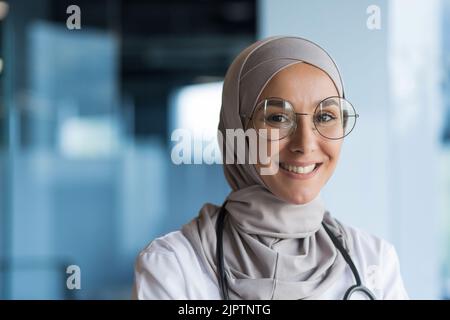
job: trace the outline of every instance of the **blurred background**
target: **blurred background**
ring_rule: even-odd
[[[0,299],[130,299],[135,256],[154,238],[177,229],[194,217],[205,201],[220,204],[229,191],[219,164],[176,165],[171,161],[172,132],[178,128],[194,131],[200,128],[207,134],[196,137],[200,145],[214,146],[221,96],[221,85],[228,66],[240,51],[258,39],[274,35],[294,35],[309,38],[326,48],[337,62],[343,75],[347,96],[360,114],[355,130],[346,139],[338,168],[322,194],[332,214],[347,224],[361,228],[388,240],[396,247],[406,288],[412,298],[450,299],[450,147],[450,0],[382,0],[322,0],[313,2],[304,0],[195,0],[176,1],[98,0],[68,1],[60,0],[0,1]],[[81,289],[67,288],[67,268],[72,265],[79,266]],[[193,150],[191,157],[201,156],[202,151]]]

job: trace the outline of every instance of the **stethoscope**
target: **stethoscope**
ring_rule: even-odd
[[[375,296],[368,288],[363,285],[358,271],[349,254],[345,249],[342,244],[327,226],[322,222],[323,227],[331,239],[333,243],[342,255],[353,274],[356,284],[348,288],[344,295],[343,300],[349,300],[354,293],[359,292],[367,296],[371,300],[376,300]],[[220,209],[219,215],[216,224],[216,233],[217,237],[216,252],[216,256],[219,275],[219,285],[223,300],[229,300],[228,285],[226,275],[224,269],[223,242],[223,226],[225,217],[227,212],[224,204]]]

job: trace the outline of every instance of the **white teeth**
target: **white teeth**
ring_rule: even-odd
[[[283,168],[289,171],[301,174],[307,174],[311,172],[315,169],[316,165],[317,164],[313,164],[305,167],[288,165],[284,164],[280,164]]]

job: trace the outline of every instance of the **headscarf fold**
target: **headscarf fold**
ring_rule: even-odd
[[[225,270],[228,281],[230,299],[316,299],[331,286],[341,276],[346,265],[345,261],[322,226],[323,221],[343,244],[347,251],[351,249],[349,236],[340,223],[328,213],[319,195],[310,202],[300,205],[288,203],[277,198],[264,183],[253,164],[226,164],[225,158],[227,147],[225,139],[222,149],[223,165],[225,176],[233,191],[227,197],[225,204],[228,214],[224,224],[223,243]],[[344,95],[342,82],[338,68],[326,51],[309,40],[297,37],[272,37],[254,43],[239,54],[230,66],[225,77],[223,88],[219,128],[224,138],[226,129],[245,129],[241,115],[251,115],[258,99],[265,86],[276,73],[295,63],[308,63],[324,71],[332,80],[340,96]],[[182,228],[183,234],[188,238],[197,254],[210,273],[217,279],[218,275],[216,256],[216,236],[215,227],[220,207],[207,203],[201,209],[198,216]]]

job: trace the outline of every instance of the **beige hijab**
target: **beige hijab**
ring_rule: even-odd
[[[317,298],[342,276],[346,263],[321,224],[323,220],[349,251],[349,236],[338,222],[330,216],[319,196],[307,204],[297,205],[284,202],[271,193],[260,177],[253,164],[225,164],[226,146],[222,146],[223,166],[226,178],[233,190],[228,196],[225,207],[229,213],[224,223],[223,242],[225,269],[231,299],[312,299]],[[308,40],[296,37],[272,37],[254,43],[239,54],[228,69],[223,86],[222,105],[220,116],[219,129],[225,137],[225,130],[243,128],[242,114],[251,114],[264,87],[276,73],[292,64],[304,62],[320,68],[331,77],[341,97],[343,94],[343,86],[339,72],[331,57],[319,46]],[[218,279],[216,255],[216,238],[215,225],[220,207],[207,203],[201,209],[198,216],[182,228],[183,234],[188,238],[199,257],[213,278]]]

